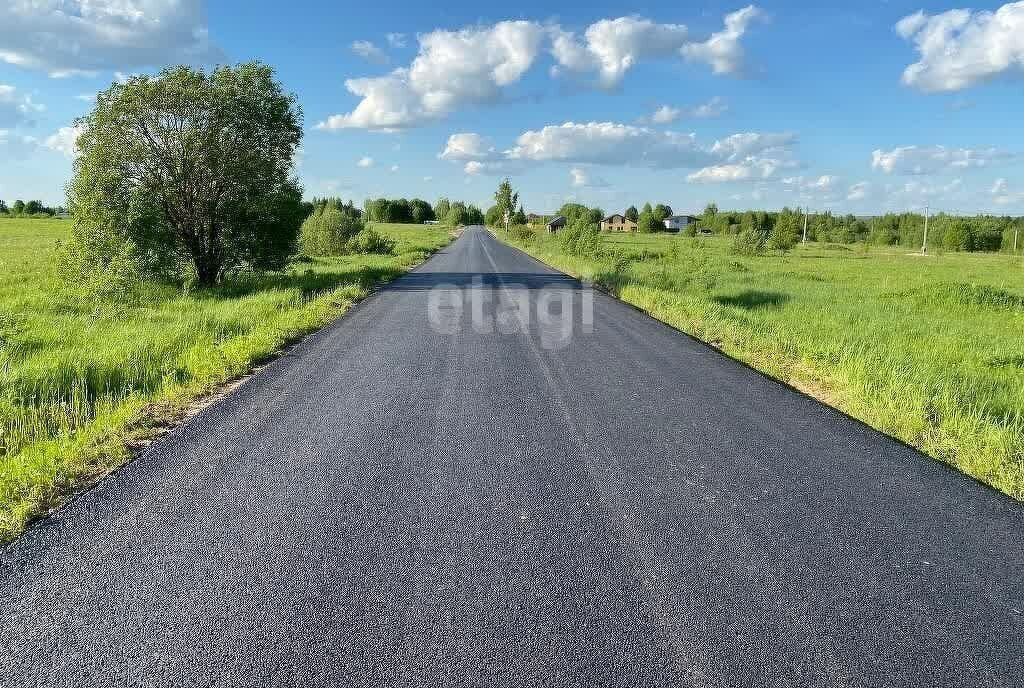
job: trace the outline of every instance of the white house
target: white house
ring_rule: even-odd
[[[677,232],[698,221],[698,218],[688,215],[674,215],[664,219],[664,224],[667,230]]]

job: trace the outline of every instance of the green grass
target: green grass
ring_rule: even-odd
[[[450,240],[447,227],[374,224],[374,228],[398,242],[395,256],[351,256],[298,263],[285,273],[233,280],[215,289],[184,294],[170,287],[150,286],[140,306],[96,311],[73,307],[59,297],[53,262],[58,242],[65,238],[71,224],[57,220],[28,220],[0,219],[0,542],[19,533],[28,520],[126,460],[132,444],[153,434],[157,427],[183,414],[196,398],[241,375],[291,341],[333,320],[364,296],[375,283],[395,278]]]
[[[761,370],[818,397],[882,431],[907,442],[1018,499],[1024,499],[1024,260],[1005,254],[948,253],[924,257],[910,254],[904,249],[810,244],[784,256],[741,257],[729,254],[730,238],[692,238],[669,235],[603,235],[606,254],[598,258],[566,255],[557,238],[542,234],[512,243],[560,269],[591,280],[664,321],[709,342]]]

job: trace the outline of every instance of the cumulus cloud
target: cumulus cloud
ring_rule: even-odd
[[[868,182],[862,181],[851,185],[847,191],[847,195],[846,197],[848,201],[860,201],[866,198],[870,190],[870,185]]]
[[[49,149],[61,153],[71,160],[78,156],[77,141],[82,132],[82,128],[78,126],[70,126],[68,127],[62,127],[44,141],[44,146]]]
[[[694,134],[685,135],[672,132],[660,132],[648,128],[610,122],[581,123],[567,122],[561,125],[547,126],[540,130],[523,132],[518,138],[515,146],[505,153],[509,159],[540,161],[564,161],[569,162],[626,165],[637,167],[668,168],[696,167],[715,160],[710,152],[699,145]]]
[[[887,151],[879,149],[872,152],[872,167],[887,174],[918,175],[931,174],[943,171],[985,167],[1014,158],[1012,153],[994,148],[973,149],[959,148],[947,148],[943,146],[920,146],[912,145],[892,149]]]
[[[357,162],[357,166],[361,168],[368,168],[374,166],[374,161],[372,157],[361,157]]]
[[[653,124],[669,124],[683,117],[703,119],[717,117],[724,113],[728,108],[723,99],[717,96],[704,103],[689,107],[675,107],[668,105],[660,105],[650,117],[643,121],[648,121]]]
[[[771,158],[761,158],[750,156],[738,162],[716,165],[705,167],[687,176],[687,181],[694,183],[719,183],[761,180],[767,180],[774,177],[783,169],[794,166],[793,162]]]
[[[921,11],[903,18],[896,25],[896,32],[906,40],[913,42],[919,54],[919,60],[905,68],[902,77],[903,84],[928,92],[957,91],[1013,71],[1024,71],[1024,2],[1007,3],[994,12],[957,9],[934,15],[928,15]]]
[[[394,32],[386,34],[386,40],[391,47],[397,49],[406,47],[406,35],[403,33],[395,33]]]
[[[46,71],[55,77],[92,73],[100,70],[180,63],[207,63],[223,59],[223,54],[209,41],[204,0],[47,0],[34,2],[18,1],[0,3],[0,61],[28,68]]]
[[[742,73],[745,69],[745,53],[740,42],[752,23],[765,18],[764,12],[753,4],[725,16],[725,29],[714,34],[704,42],[687,45],[682,48],[682,53],[690,59],[708,64],[715,74],[733,74]]]
[[[739,42],[750,23],[763,14],[757,7],[750,6],[726,16],[724,30],[699,43],[691,41],[685,24],[661,24],[636,16],[600,20],[586,28],[582,39],[556,25],[527,21],[505,21],[486,26],[467,27],[456,31],[438,30],[418,36],[420,50],[410,65],[380,76],[350,79],[345,82],[347,90],[361,100],[351,112],[333,115],[316,125],[322,129],[358,128],[387,131],[422,125],[445,117],[463,106],[496,103],[534,64],[546,45],[556,63],[552,73],[573,73],[593,77],[594,85],[608,89],[617,86],[632,67],[642,60],[674,57],[707,62],[715,73],[735,73],[741,69],[743,52]],[[352,47],[368,57],[379,52],[377,47],[362,40]]]
[[[332,116],[317,126],[324,129],[361,128],[389,131],[419,125],[444,117],[462,105],[492,102],[500,98],[501,88],[519,80],[536,59],[545,30],[539,24],[525,21],[504,21],[489,27],[450,31],[440,30],[419,36],[420,51],[409,67],[397,69],[385,76],[347,80],[346,89],[363,99],[352,112]]]
[[[443,151],[437,156],[441,159],[455,161],[476,160],[481,160],[494,157],[495,149],[484,137],[475,133],[457,133],[450,136]]]
[[[45,110],[44,106],[34,103],[29,95],[21,95],[14,86],[0,84],[0,128],[30,125],[34,123],[34,117]]]
[[[379,64],[387,64],[389,60],[388,56],[378,47],[370,41],[362,40],[357,40],[352,43],[350,47],[351,51],[358,56],[371,62]]]
[[[606,180],[599,176],[591,175],[589,171],[581,167],[574,167],[570,168],[571,186],[579,188],[605,188],[610,185]]]
[[[598,84],[607,89],[618,85],[626,72],[640,60],[666,58],[676,55],[687,43],[690,30],[683,24],[658,24],[642,17],[621,17],[616,19],[604,19],[592,24],[586,29],[583,42],[579,41],[574,34],[557,28],[553,30],[552,55],[561,67],[574,72],[596,72]]]

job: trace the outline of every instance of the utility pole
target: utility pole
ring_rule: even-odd
[[[922,247],[922,255],[927,255],[927,247],[928,227],[930,211],[930,206],[926,204],[925,211],[925,216],[924,235]]]
[[[806,244],[807,240],[807,226],[808,220],[809,208],[805,208],[804,220],[803,225],[803,230],[802,243]]]
[[[506,208],[503,216],[505,231],[508,232],[510,219],[510,211]]]
[[[1017,254],[1018,242],[1019,224],[1014,224],[1014,236],[1013,253]]]

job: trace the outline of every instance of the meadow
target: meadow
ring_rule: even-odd
[[[497,235],[555,267],[585,279],[739,359],[1019,499],[1024,499],[1024,260],[1019,256],[989,253],[930,253],[926,258],[896,247],[807,243],[786,254],[733,255],[729,237],[690,237],[667,234],[604,234],[598,251],[574,251],[557,236],[520,230],[509,236],[497,231]]]
[[[236,277],[215,288],[185,292],[173,286],[148,285],[137,303],[95,307],[65,299],[54,264],[60,242],[68,236],[70,221],[33,219],[0,219],[0,542],[19,533],[28,520],[60,502],[62,498],[121,464],[136,446],[182,415],[202,396],[243,375],[284,346],[336,318],[380,282],[397,277],[447,243],[451,236],[447,227],[374,223],[375,230],[398,242],[393,255],[355,255],[297,261],[284,273]]]

